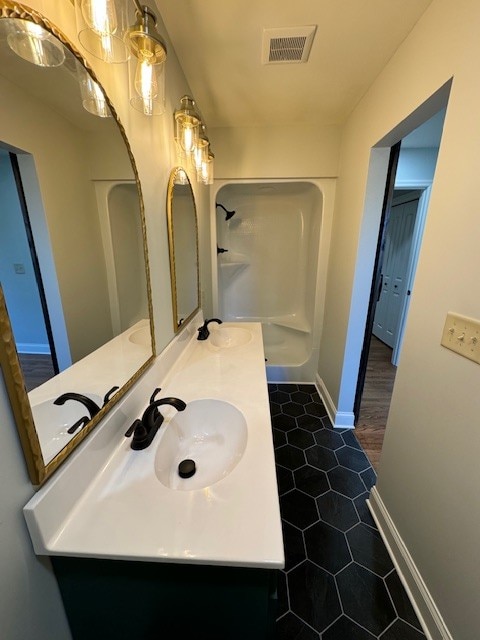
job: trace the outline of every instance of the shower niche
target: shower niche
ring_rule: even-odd
[[[214,206],[215,210],[216,248],[214,275],[217,279],[214,300],[216,311],[225,321],[261,321],[269,381],[313,382],[315,378],[318,359],[318,348],[323,311],[324,284],[327,262],[329,230],[324,213],[325,199],[321,180],[304,181],[261,182],[225,182],[216,189]]]

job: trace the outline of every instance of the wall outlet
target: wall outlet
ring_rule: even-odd
[[[441,344],[445,347],[479,364],[480,364],[480,321],[475,319],[470,318],[454,313],[448,312],[442,335]]]

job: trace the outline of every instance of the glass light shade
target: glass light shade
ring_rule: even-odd
[[[129,3],[118,0],[75,0],[75,8],[78,37],[83,47],[97,58],[110,63],[121,63],[127,61],[129,57],[129,50],[124,38],[128,25],[128,19],[127,10]]]
[[[111,117],[111,113],[104,94],[98,83],[93,80],[85,71],[82,71],[80,79],[80,87],[83,107],[92,114],[99,117]]]
[[[195,104],[193,99],[188,96],[181,97],[181,108],[175,112],[174,116],[175,120],[175,138],[183,150],[188,154],[192,153],[196,147],[199,139],[200,118],[195,109]]]
[[[207,185],[213,184],[214,172],[214,154],[209,151],[207,160],[202,163],[201,170],[197,172],[197,181]]]
[[[129,61],[130,95],[130,102],[133,107],[148,116],[159,115],[163,114],[165,110],[165,64],[167,55],[166,46],[156,30],[156,20],[155,16],[148,7],[144,7],[143,13],[137,15],[136,23],[128,29],[127,40],[132,54]]]
[[[65,59],[65,54],[63,46],[56,38],[42,27],[30,21],[26,20],[14,19],[16,20],[6,20],[8,29],[7,42],[11,50],[26,61],[42,67],[56,67],[62,65]]]
[[[181,185],[188,185],[189,183],[188,177],[186,172],[183,168],[179,168],[176,173],[175,176],[174,184]]]
[[[202,131],[200,134],[192,155],[194,165],[197,171],[200,171],[204,162],[208,161],[209,143],[208,139],[205,135],[204,130],[206,128],[202,124]]]

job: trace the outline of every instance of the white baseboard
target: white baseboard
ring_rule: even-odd
[[[316,385],[320,396],[324,404],[333,427],[339,429],[354,429],[354,416],[353,412],[339,412],[336,407],[322,379],[317,372],[316,379]]]
[[[45,355],[50,354],[50,348],[49,344],[25,343],[16,343],[17,352],[21,354],[26,354]]]
[[[428,640],[454,640],[448,629],[417,567],[397,529],[375,485],[371,491],[367,504],[374,519],[391,558],[395,566]]]

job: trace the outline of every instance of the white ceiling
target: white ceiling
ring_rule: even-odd
[[[291,2],[284,0],[156,0],[157,6],[204,119],[209,127],[230,126],[256,126],[302,123],[334,124],[343,122],[433,0],[295,0]],[[318,25],[309,60],[306,64],[261,65],[262,34],[263,28]]]

